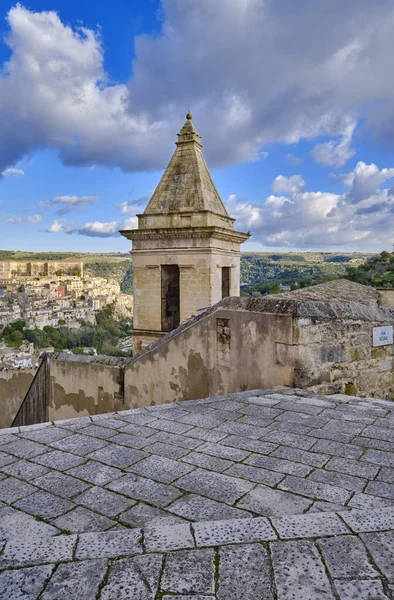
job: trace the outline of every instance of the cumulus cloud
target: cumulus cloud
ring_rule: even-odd
[[[87,205],[95,203],[99,200],[97,196],[80,196],[82,197],[67,195],[62,196],[57,196],[42,205],[54,206],[58,206],[62,207],[56,211],[56,214],[61,215],[66,214],[72,211],[77,208],[86,206]]]
[[[3,176],[8,177],[6,176],[18,175],[23,176],[24,174],[24,170],[15,168],[6,168],[2,173]]]
[[[343,167],[356,152],[355,149],[351,147],[354,131],[357,123],[353,120],[345,129],[345,131],[340,141],[336,142],[333,139],[326,143],[317,144],[311,152],[312,156],[317,163],[327,166]]]
[[[0,74],[0,120],[2,124],[0,147],[0,172],[13,167],[19,159],[37,149],[56,148],[64,164],[117,166],[127,171],[160,168],[168,157],[186,107],[190,107],[202,135],[208,162],[212,167],[248,160],[260,160],[265,144],[273,142],[296,143],[302,139],[312,140],[322,135],[333,139],[314,149],[315,160],[335,166],[343,164],[352,152],[348,136],[349,120],[359,121],[389,148],[394,146],[394,78],[386,75],[392,71],[394,6],[391,0],[319,0],[281,0],[224,0],[189,2],[162,0],[162,26],[159,34],[136,36],[132,76],[127,84],[113,84],[103,69],[103,48],[98,34],[86,28],[72,28],[63,24],[55,12],[34,12],[17,5],[8,12],[9,33],[7,39],[12,55]]]
[[[228,198],[227,203],[232,215],[237,218],[236,228],[252,232],[253,240],[267,246],[295,248],[328,247],[375,248],[380,251],[382,247],[391,248],[392,244],[394,213],[394,195],[391,188],[382,185],[394,177],[394,169],[379,169],[376,165],[359,162],[354,170],[343,176],[344,189],[341,195],[322,191],[299,190],[290,188],[279,195],[272,194],[261,203],[254,203],[233,195]]]
[[[273,183],[271,187],[273,194],[279,194],[294,193],[298,192],[303,191],[305,187],[305,183],[301,175],[297,174],[289,177],[286,177],[282,175],[277,176]]]
[[[46,232],[53,233],[63,233],[61,232],[67,233],[71,228],[72,230],[72,226],[68,224],[65,220],[59,219],[61,220],[53,220],[51,224],[47,230],[45,230]]]

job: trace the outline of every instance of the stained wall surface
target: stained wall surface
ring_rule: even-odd
[[[0,370],[0,428],[5,428],[10,427],[13,420],[16,415],[33,379],[36,369],[19,370],[13,369]]]

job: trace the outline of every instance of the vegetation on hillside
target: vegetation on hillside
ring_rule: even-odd
[[[33,330],[25,329],[25,321],[17,321],[5,327],[0,335],[0,340],[5,341],[8,346],[19,347],[24,340],[31,342],[38,348],[53,347],[57,350],[69,349],[81,354],[83,347],[94,347],[98,353],[113,356],[129,356],[129,353],[122,352],[117,346],[119,340],[129,336],[132,328],[132,320],[114,319],[114,305],[109,305],[96,313],[96,325],[83,325],[78,329],[70,329],[64,326],[56,327],[46,326],[41,330],[37,329]]]
[[[388,288],[394,288],[394,253],[383,251],[381,254],[374,257],[357,267],[348,267],[346,273],[346,278],[359,283],[375,287]]]

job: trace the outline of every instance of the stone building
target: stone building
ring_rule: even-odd
[[[201,151],[202,146],[200,136],[192,122],[192,116],[188,113],[186,122],[178,135],[175,152],[144,213],[138,216],[138,230],[121,230],[121,234],[133,241],[134,315],[134,349],[138,351],[175,328],[183,321],[197,314],[198,309],[215,304],[226,296],[239,296],[240,276],[240,246],[250,235],[234,231],[234,220],[229,215],[212,180]]]
[[[42,277],[60,275],[74,275],[83,276],[83,262],[79,260],[69,259],[58,261],[51,260],[47,261],[37,260],[33,261],[25,260],[6,260],[0,261],[0,278],[5,280],[17,277]]]

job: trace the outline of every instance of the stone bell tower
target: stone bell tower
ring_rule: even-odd
[[[188,114],[186,122],[179,133],[175,151],[164,174],[148,204],[144,213],[138,216],[138,230],[121,230],[121,234],[132,241],[134,304],[134,349],[138,351],[176,327],[183,321],[197,314],[198,309],[216,303],[226,296],[238,296],[240,292],[240,244],[249,238],[249,234],[234,231],[234,220],[229,215],[212,180],[202,154],[201,138],[192,122],[192,115]]]

